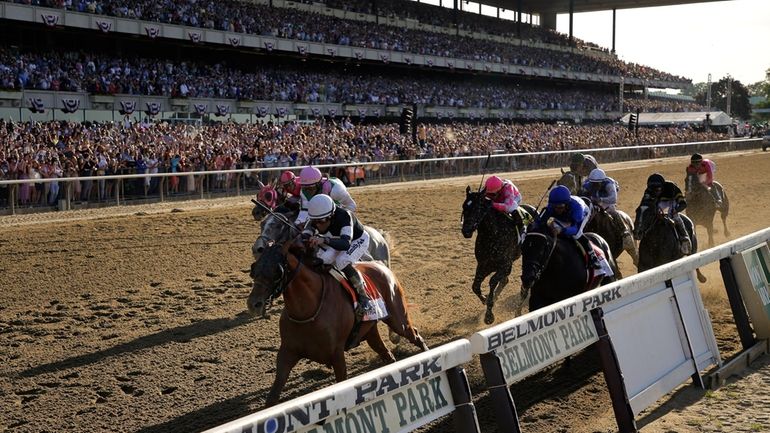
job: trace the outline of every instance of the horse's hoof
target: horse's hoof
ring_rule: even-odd
[[[493,323],[494,323],[495,319],[494,315],[491,311],[487,311],[484,319],[485,324],[490,325]]]
[[[702,274],[698,274],[698,276],[697,277],[700,283],[706,283],[707,281],[707,280],[706,276]]]
[[[520,294],[520,298],[523,300],[527,298],[529,294],[528,291],[529,293],[528,289],[521,289]]]

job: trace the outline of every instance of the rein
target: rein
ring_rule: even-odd
[[[528,263],[534,262],[538,265],[541,265],[542,267],[538,273],[536,279],[539,279],[541,271],[546,268],[549,262],[552,255],[555,250],[557,242],[557,238],[555,235],[550,239],[551,243],[551,247],[545,259],[544,263],[541,264],[540,262],[532,260],[527,260]],[[528,232],[526,236],[538,236],[542,237],[548,241],[549,241],[549,237],[546,234],[538,232]]]

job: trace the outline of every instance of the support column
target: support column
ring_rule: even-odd
[[[516,18],[517,24],[517,38],[521,39],[521,32],[522,10],[522,0],[517,0]]]
[[[501,8],[497,7],[497,18],[500,19],[500,9]]]
[[[574,0],[570,0],[569,7],[569,37],[570,41],[572,41],[574,37],[573,36],[573,28],[574,6]]]
[[[613,55],[616,51],[616,9],[612,9],[612,51]]]
[[[545,28],[552,30],[556,30],[556,13],[541,13],[540,16],[540,25]]]

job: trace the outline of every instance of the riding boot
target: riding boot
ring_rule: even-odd
[[[358,300],[355,312],[356,320],[357,322],[361,321],[364,316],[371,314],[375,312],[373,302],[366,292],[364,286],[363,280],[357,270],[353,266],[351,263],[341,270],[342,271],[356,292]]]
[[[589,266],[595,269],[601,269],[602,267],[601,263],[594,250],[588,238],[584,235],[577,239],[577,240],[583,248],[588,256]]]
[[[691,253],[692,244],[690,238],[680,214],[677,213],[672,216],[675,226],[676,232],[679,238],[680,244],[680,249],[683,255],[688,255]]]

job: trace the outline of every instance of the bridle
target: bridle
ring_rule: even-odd
[[[532,259],[523,261],[523,265],[528,264],[534,267],[535,269],[534,281],[539,280],[543,270],[546,268],[555,250],[557,242],[557,236],[555,235],[549,238],[546,234],[539,232],[528,232],[525,237],[534,236],[538,236],[544,238],[547,245],[550,243],[550,248],[545,256],[543,253],[537,260]]]

